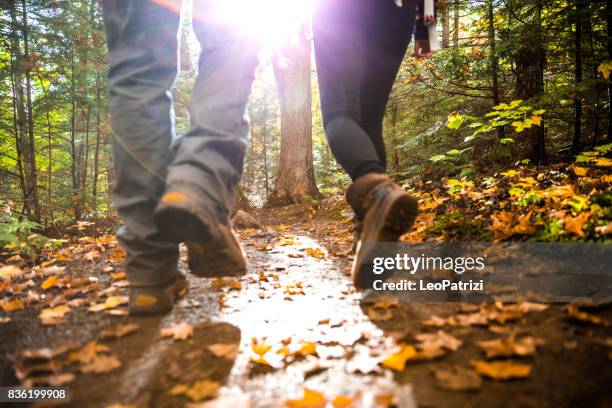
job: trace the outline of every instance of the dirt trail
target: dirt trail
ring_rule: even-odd
[[[204,396],[210,383],[221,384],[219,394],[228,406],[280,407],[289,399],[300,399],[305,387],[323,393],[329,402],[340,396],[349,398],[355,407],[376,407],[394,401],[398,407],[505,406],[604,406],[611,403],[607,386],[612,378],[609,350],[611,330],[605,323],[596,325],[568,321],[564,306],[552,306],[541,311],[522,312],[507,320],[495,318],[484,323],[433,327],[424,323],[433,316],[473,316],[484,313],[480,306],[455,303],[428,303],[372,305],[364,304],[353,290],[346,272],[351,258],[346,256],[350,247],[348,227],[344,222],[327,219],[312,219],[302,207],[259,214],[266,226],[255,230],[243,230],[240,237],[248,253],[249,267],[246,277],[225,281],[190,278],[188,295],[164,318],[141,318],[117,317],[75,309],[62,325],[40,326],[36,311],[27,308],[13,315],[11,321],[0,326],[2,354],[13,354],[24,349],[48,347],[72,340],[82,346],[93,340],[111,349],[99,352],[116,355],[122,366],[100,374],[82,374],[72,365],[64,371],[77,372],[75,381],[68,385],[72,391],[71,406],[106,407],[117,403],[156,407],[188,406],[191,401],[177,386],[191,386],[203,380],[200,390]],[[529,376],[511,381],[497,381],[477,378],[476,390],[459,392],[440,389],[434,375],[452,366],[469,369],[471,360],[484,360],[478,341],[509,337],[515,338],[532,337],[538,340],[537,351],[512,360],[532,367]],[[408,361],[404,370],[387,369],[381,363],[403,343],[417,344],[434,344],[434,354]],[[160,329],[186,322],[194,327],[192,338],[176,341],[160,337]],[[134,322],[141,328],[124,337],[103,341],[100,337],[101,329]],[[90,266],[67,264],[70,270],[80,267],[105,284],[105,256]],[[11,360],[3,359],[4,384],[15,384]],[[612,321],[612,310],[606,306],[593,311],[605,322]],[[432,334],[433,338],[418,340],[422,334]],[[273,220],[283,220],[284,226]]]

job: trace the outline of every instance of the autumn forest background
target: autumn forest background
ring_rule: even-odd
[[[442,49],[429,59],[417,59],[408,54],[400,72],[388,106],[385,127],[391,176],[410,187],[449,178],[463,183],[504,170],[571,162],[580,152],[604,145],[598,152],[604,157],[608,150],[611,108],[609,74],[611,57],[608,4],[603,1],[448,1],[441,3],[439,27]],[[23,1],[6,1],[0,13],[2,38],[0,45],[1,82],[0,131],[0,183],[2,214],[3,242],[9,240],[16,223],[28,220],[32,230],[45,231],[83,219],[115,218],[112,194],[114,179],[106,81],[106,48],[101,6],[98,1]],[[309,33],[304,29],[298,42],[283,49],[290,66],[280,70],[268,59],[261,64],[248,108],[252,123],[252,137],[247,156],[241,190],[243,202],[258,207],[314,200],[343,191],[349,182],[331,156],[322,128]],[[177,134],[186,131],[189,121],[189,94],[197,72],[198,45],[191,31],[187,10],[181,30],[181,73],[174,90]],[[305,103],[295,107],[298,92],[311,93],[311,108]],[[302,146],[308,152],[296,152],[292,146]],[[297,108],[299,115],[289,114]]]
[[[541,406],[611,406],[609,386],[612,375],[612,312],[608,288],[596,288],[608,300],[594,303],[472,302],[401,302],[394,298],[371,302],[360,297],[350,282],[353,240],[352,215],[342,195],[351,182],[331,155],[322,126],[311,35],[305,21],[293,41],[263,55],[247,108],[251,123],[251,138],[233,211],[242,210],[233,220],[249,262],[244,277],[211,279],[189,277],[189,291],[168,316],[146,320],[127,316],[129,282],[122,264],[125,255],[114,234],[119,224],[112,197],[115,176],[106,74],[107,60],[102,8],[99,0],[0,0],[0,385],[68,385],[72,406],[129,407],[288,407]],[[612,80],[611,2],[578,0],[441,0],[437,26],[441,49],[429,58],[417,58],[412,43],[401,67],[387,107],[384,125],[390,176],[418,198],[420,211],[412,230],[401,239],[405,242],[503,241],[609,242],[612,236]],[[173,90],[177,136],[188,130],[190,92],[196,78],[199,46],[191,30],[189,1],[185,1],[181,31],[180,74]],[[535,262],[521,274],[537,276],[548,266]],[[186,252],[184,247],[179,268],[185,270]]]

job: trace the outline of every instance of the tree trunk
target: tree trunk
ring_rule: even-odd
[[[309,197],[319,197],[320,195],[315,182],[312,151],[311,90],[311,47],[303,29],[298,37],[298,44],[294,46],[290,44],[285,47],[282,54],[286,56],[286,66],[282,66],[277,57],[274,63],[274,67],[281,109],[281,142],[277,176],[274,190],[268,200],[268,206],[278,206],[302,202]]]
[[[500,97],[498,73],[499,65],[496,42],[496,34],[494,18],[494,7],[493,0],[488,0],[488,6],[487,10],[488,18],[488,30],[490,53],[491,76],[492,86],[492,96],[495,106],[501,103]],[[503,139],[505,136],[505,131],[503,125],[497,128],[498,139]]]
[[[24,127],[25,125],[23,101],[23,92],[21,82],[21,70],[22,64],[20,55],[21,55],[19,43],[18,26],[16,15],[16,6],[14,0],[10,6],[11,24],[11,53],[9,53],[11,66],[11,83],[13,95],[12,101],[14,133],[15,139],[15,147],[17,155],[16,162],[18,169],[19,182],[23,201],[23,209],[26,214],[30,212],[23,160],[23,139],[25,134]]]
[[[612,10],[610,7],[610,2],[607,2],[606,14],[607,16],[607,42],[608,58],[612,61]],[[609,80],[608,83],[608,137],[612,134],[612,84]]]
[[[97,188],[99,173],[99,159],[101,136],[101,100],[100,77],[100,72],[97,70],[96,79],[96,136],[94,158],[94,165],[92,181],[92,213],[96,216],[97,208]]]
[[[23,13],[22,28],[24,47],[25,78],[26,82],[26,103],[28,123],[28,143],[29,159],[27,164],[30,170],[29,179],[31,200],[34,210],[34,219],[39,222],[41,218],[40,204],[38,197],[37,175],[36,156],[36,151],[34,135],[34,123],[32,103],[32,93],[31,74],[32,62],[29,50],[29,35],[28,30],[26,0],[22,0],[22,11]]]
[[[543,28],[541,23],[542,9],[542,0],[537,0],[537,13],[538,19],[537,32],[529,35],[533,40],[525,42],[515,53],[516,79],[515,94],[518,99],[527,100],[543,95],[544,89],[545,49],[544,44]],[[533,126],[523,132],[529,144],[529,157],[536,164],[541,163],[545,158],[545,124],[542,120],[539,126]]]
[[[578,89],[582,81],[582,15],[584,8],[584,0],[579,0],[576,2],[575,15],[575,84]],[[571,151],[576,154],[580,149],[581,137],[582,105],[582,101],[577,88],[574,100],[574,134],[572,142]]]
[[[460,4],[459,0],[455,0],[454,5],[454,21],[453,42],[453,46],[458,48],[459,44],[460,22]]]
[[[449,5],[448,0],[440,1],[440,9],[442,20],[442,48],[448,48],[450,44],[450,20]]]

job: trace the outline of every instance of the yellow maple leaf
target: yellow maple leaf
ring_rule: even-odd
[[[417,355],[416,349],[410,345],[405,344],[401,346],[401,350],[388,356],[383,360],[382,364],[384,367],[392,369],[396,371],[403,371],[405,367],[406,362]]]
[[[541,116],[537,115],[533,115],[531,118],[533,124],[540,126],[541,124]]]

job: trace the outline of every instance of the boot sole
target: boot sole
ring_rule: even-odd
[[[403,192],[394,196],[389,197],[375,213],[366,215],[374,218],[364,221],[364,228],[366,224],[370,227],[363,230],[361,240],[357,246],[355,260],[353,264],[352,273],[354,285],[359,289],[365,289],[370,288],[375,279],[384,279],[384,276],[375,276],[371,273],[368,273],[368,261],[372,253],[375,249],[375,243],[390,242],[397,242],[401,236],[410,230],[418,214],[418,205],[416,200],[411,196]]]
[[[225,247],[239,246],[238,252],[241,252],[242,260],[238,261],[230,256],[225,257],[218,251],[212,261],[201,254],[193,255],[199,245],[207,246],[212,240],[211,227],[189,209],[174,204],[164,204],[155,212],[155,221],[160,233],[169,238],[172,242],[179,243],[184,242],[188,244],[189,254],[194,260],[189,262],[190,272],[195,276],[208,278],[215,277],[226,277],[239,276],[246,273],[246,260],[238,242],[224,242]]]

